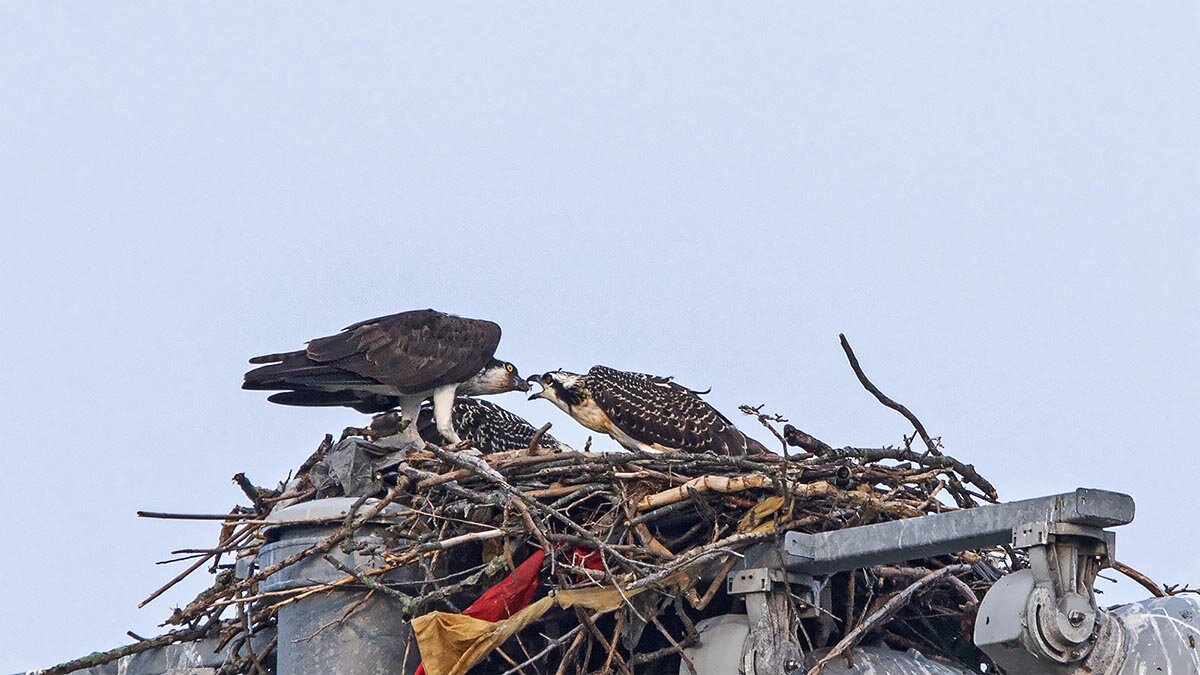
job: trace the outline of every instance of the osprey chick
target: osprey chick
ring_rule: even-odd
[[[385,411],[399,406],[404,420],[415,421],[423,400],[432,397],[437,428],[450,443],[460,442],[452,423],[452,408],[456,395],[486,395],[516,390],[529,391],[529,384],[520,378],[514,365],[493,358],[501,336],[500,326],[489,321],[459,317],[428,309],[409,311],[359,322],[334,335],[310,340],[304,350],[260,356],[250,359],[251,364],[267,364],[246,373],[242,389],[281,391],[267,398],[274,403],[301,406],[345,406],[367,413]],[[410,423],[402,439],[413,446],[422,444],[416,423]]]
[[[462,397],[455,400],[452,412],[453,426],[459,437],[471,443],[473,447],[485,455],[500,452],[529,448],[537,429],[523,418],[486,400]],[[418,418],[418,427],[422,438],[437,445],[445,445],[446,441],[436,427],[432,407],[424,404]],[[558,441],[548,433],[543,433],[537,446],[546,451],[558,452],[571,451],[571,447]]]
[[[542,384],[543,390],[529,397],[547,399],[589,429],[608,435],[626,448],[654,452],[681,450],[688,452],[712,452],[723,455],[757,454],[768,452],[759,442],[746,436],[724,416],[700,398],[698,393],[675,383],[670,378],[617,370],[603,366],[593,366],[585,376],[558,370],[529,378]]]

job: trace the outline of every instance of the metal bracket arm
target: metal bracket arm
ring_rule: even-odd
[[[1096,527],[1054,522],[1038,522],[1023,525],[1013,530],[1013,546],[1028,552],[1034,584],[1025,607],[1028,645],[1033,651],[1060,663],[1073,663],[1085,657],[1090,650],[1099,627],[1099,614],[1094,595],[1093,584],[1100,569],[1107,566],[1115,553],[1115,535]]]
[[[1011,543],[1014,529],[1029,523],[1042,522],[1100,528],[1127,524],[1134,519],[1134,503],[1130,496],[1115,492],[1082,488],[1070,493],[1003,504],[996,504],[815,534],[788,532],[784,539],[785,565],[790,570],[813,575],[823,575],[875,565],[886,564]]]

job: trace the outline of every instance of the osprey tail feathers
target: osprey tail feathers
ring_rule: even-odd
[[[245,373],[242,388],[249,390],[284,390],[293,389],[302,390],[331,391],[337,389],[380,385],[377,381],[336,367],[315,362],[307,358],[305,352],[292,352],[287,354],[256,357],[258,359],[280,358],[274,361],[254,361],[266,364]]]
[[[268,402],[284,405],[306,407],[349,407],[366,414],[371,414],[389,411],[398,406],[400,401],[397,397],[391,397],[383,395],[369,395],[365,396],[351,392],[300,390],[302,391],[285,391],[274,394],[268,397]]]
[[[305,351],[291,351],[257,356],[250,358],[248,362],[251,364],[265,364],[280,363],[287,359],[304,355]]]

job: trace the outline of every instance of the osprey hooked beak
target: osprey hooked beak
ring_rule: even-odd
[[[509,381],[513,390],[525,392],[530,391],[530,386],[527,380],[523,379],[516,373],[515,370],[509,374]]]
[[[542,382],[542,376],[538,374],[534,374],[526,378],[524,391],[529,391],[530,387],[529,383],[535,382],[543,386],[543,390],[531,394],[528,398],[528,400],[533,400],[543,398],[543,393],[545,390],[545,386]]]

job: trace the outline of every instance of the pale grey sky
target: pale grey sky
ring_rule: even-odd
[[[676,376],[733,416],[738,402],[763,403],[832,444],[896,444],[908,426],[859,388],[835,341],[844,330],[876,383],[917,412],[952,454],[976,464],[1010,500],[1090,485],[1132,493],[1139,518],[1120,532],[1120,558],[1163,581],[1200,583],[1195,487],[1200,333],[1200,4],[1196,2],[1011,2],[402,4],[4,2],[0,7],[0,197],[4,263],[0,268],[0,403],[6,473],[0,566],[0,673],[47,664],[123,643],[128,628],[145,634],[202,586],[190,582],[141,611],[135,604],[178,570],[152,564],[173,549],[215,542],[213,525],[136,520],[135,509],[221,511],[239,500],[235,471],[270,484],[301,462],[323,434],[363,420],[353,412],[280,408],[238,388],[247,356],[292,347],[363,318],[423,306],[497,320],[506,330],[499,353],[527,372],[603,364]],[[493,399],[573,443],[585,433],[549,405],[511,394]],[[1131,600],[1143,592],[1122,583],[1102,600]]]

